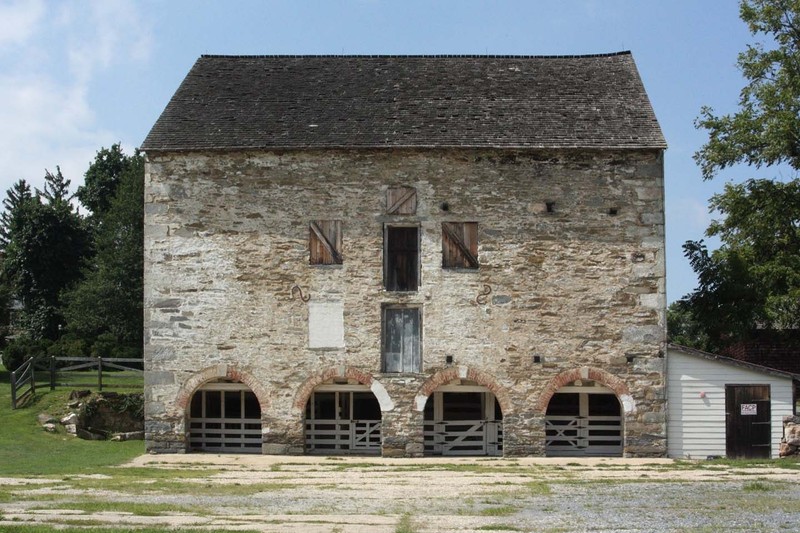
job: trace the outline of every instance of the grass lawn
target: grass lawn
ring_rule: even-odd
[[[71,389],[61,387],[51,392],[47,386],[37,387],[37,395],[17,410],[11,410],[10,387],[10,373],[0,365],[0,462],[0,475],[48,475],[89,473],[96,472],[98,468],[120,464],[144,452],[143,441],[114,442],[100,441],[85,441],[65,433],[61,427],[59,433],[46,433],[37,423],[37,414],[44,412],[57,416],[64,414]]]

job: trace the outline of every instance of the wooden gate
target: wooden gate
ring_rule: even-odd
[[[254,393],[243,383],[232,383],[212,382],[205,385],[195,392],[191,400],[188,419],[189,445],[191,450],[222,453],[261,453],[262,445],[261,414],[259,403]]]
[[[545,419],[545,448],[547,456],[556,457],[585,457],[621,456],[623,449],[623,432],[621,407],[617,398],[610,390],[599,386],[590,387],[568,386],[561,388],[550,400]]]
[[[503,431],[502,414],[495,396],[484,387],[471,385],[441,386],[430,396],[426,404],[424,416],[424,449],[426,454],[433,455],[493,456],[502,454],[503,440]]]
[[[322,384],[314,390],[307,404],[304,424],[305,444],[306,452],[310,454],[346,454],[373,455],[381,453],[381,411],[377,400],[370,390],[362,385],[340,385]]]
[[[730,458],[769,458],[771,450],[771,412],[770,385],[726,385],[725,389],[726,407],[726,455]]]

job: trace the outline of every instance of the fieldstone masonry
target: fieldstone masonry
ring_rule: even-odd
[[[146,445],[153,452],[186,452],[186,407],[196,389],[207,381],[223,378],[246,383],[262,404],[263,453],[302,454],[304,405],[315,386],[335,378],[346,378],[370,387],[378,398],[383,414],[383,455],[416,456],[422,455],[422,412],[427,397],[440,385],[463,378],[494,391],[504,412],[504,455],[542,455],[544,451],[544,412],[556,389],[577,379],[594,380],[614,390],[623,405],[626,456],[665,455],[665,392],[663,348],[665,333],[663,166],[661,149],[395,149],[217,151],[148,151],[145,198],[145,275]],[[422,373],[381,373],[381,309],[384,304],[413,304],[422,308]],[[383,226],[394,223],[420,226],[420,288],[413,293],[387,292],[383,287]],[[442,222],[478,222],[478,269],[442,269]],[[309,302],[342,303],[345,345],[340,348],[309,348],[308,319]],[[342,265],[309,265],[309,223],[313,220],[342,220]],[[417,207],[414,215],[387,215],[386,189],[401,186],[416,189]]]

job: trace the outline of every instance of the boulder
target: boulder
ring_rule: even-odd
[[[800,425],[792,423],[785,424],[784,433],[784,438],[787,443],[792,446],[800,447]]]
[[[110,440],[115,441],[142,440],[144,440],[144,431],[134,431],[136,432],[117,433],[113,434]]]
[[[84,440],[105,440],[107,436],[97,433],[95,433],[86,429],[78,428],[75,434],[80,438]]]
[[[78,415],[75,413],[69,413],[69,414],[61,418],[60,423],[63,425],[74,425],[78,423]]]
[[[42,413],[37,416],[37,419],[40,425],[50,424],[54,424],[59,423],[57,419],[51,415],[46,413]]]
[[[44,423],[46,424],[42,424],[42,427],[46,432],[55,433],[57,432],[57,428],[55,424],[53,423]]]
[[[779,453],[779,457],[787,457],[796,455],[798,452],[798,448],[789,444],[784,441],[780,443]]]
[[[73,390],[70,394],[69,399],[72,400],[80,399],[91,395],[91,391],[89,390]]]

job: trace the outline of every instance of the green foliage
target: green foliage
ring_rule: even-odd
[[[4,367],[11,371],[16,370],[23,362],[32,357],[42,357],[46,355],[52,344],[48,339],[33,339],[23,336],[14,339],[5,347],[2,353],[2,362]]]
[[[706,230],[707,237],[719,237],[720,248],[710,253],[703,241],[688,241],[684,246],[684,253],[698,277],[698,288],[671,308],[668,316],[669,334],[671,341],[712,351],[749,336],[757,329],[783,330],[800,328],[800,178],[784,181],[753,178],[740,184],[726,184],[724,191],[710,199],[710,208],[721,215]],[[769,44],[756,43],[739,55],[738,65],[748,82],[741,91],[738,112],[718,117],[709,107],[703,108],[695,125],[708,131],[709,140],[694,156],[707,180],[720,171],[737,164],[756,166],[788,165],[795,170],[800,169],[800,0],[742,0],[739,13],[753,35],[765,38]]]
[[[800,0],[743,0],[740,4],[740,17],[748,26],[752,35],[767,38],[770,46],[759,43],[751,45],[739,55],[737,64],[748,82],[740,93],[738,112],[728,115],[717,116],[710,107],[704,107],[695,125],[708,131],[710,140],[694,155],[706,179],[713,177],[717,171],[742,163],[759,167],[786,163],[795,169],[800,169]]]
[[[724,217],[711,223],[707,231],[707,236],[718,236],[722,243],[719,249],[709,253],[703,241],[689,241],[684,246],[684,251],[698,277],[698,288],[672,310],[669,326],[670,337],[689,335],[697,340],[688,344],[703,349],[718,348],[729,342],[745,337],[756,328],[782,330],[800,328],[800,181],[796,180],[786,183],[764,180],[749,180],[742,184],[727,184],[724,192],[711,198],[711,205]]]
[[[131,167],[137,164],[141,157],[137,151],[133,157],[129,157],[123,153],[120,144],[116,143],[109,148],[101,148],[97,153],[95,159],[85,174],[84,179],[84,185],[78,188],[75,196],[96,216],[102,216],[112,208],[112,201],[116,194],[124,175],[131,170]]]
[[[667,332],[668,342],[699,349],[709,351],[713,350],[708,336],[702,323],[694,314],[688,299],[683,299],[674,302],[667,307]]]
[[[125,155],[118,143],[107,149],[101,149],[86,173],[85,182],[74,195],[92,212],[91,217],[82,217],[71,202],[70,183],[57,167],[57,173],[46,172],[44,188],[33,193],[29,185],[22,179],[8,190],[0,220],[0,249],[3,253],[0,270],[0,349],[9,335],[16,334],[25,338],[57,341],[50,348],[51,355],[64,356],[140,357],[143,342],[142,297],[143,260],[143,193],[144,159],[137,151],[133,156]],[[14,346],[6,357],[14,365],[25,351],[21,346]]]
[[[109,177],[103,183],[116,183],[118,187],[108,202],[107,210],[98,212],[94,218],[96,256],[84,270],[84,282],[62,296],[67,306],[63,309],[69,333],[93,341],[92,355],[107,357],[141,357],[143,326],[142,309],[143,249],[143,195],[144,163],[142,155],[124,156],[116,144],[113,152],[115,156],[124,158],[124,164],[118,175]],[[99,176],[96,162],[86,175]],[[102,150],[97,156],[100,162]],[[106,162],[103,158],[103,169]]]
[[[11,294],[22,306],[19,315],[19,326],[32,338],[56,339],[59,335],[63,320],[60,310],[60,293],[74,284],[81,278],[80,266],[90,251],[89,236],[83,221],[71,204],[68,192],[69,183],[57,169],[56,175],[46,171],[44,191],[37,191],[34,196],[24,194],[24,186],[20,183],[9,191],[5,202],[7,226],[3,227],[6,241],[2,268],[3,280]]]

